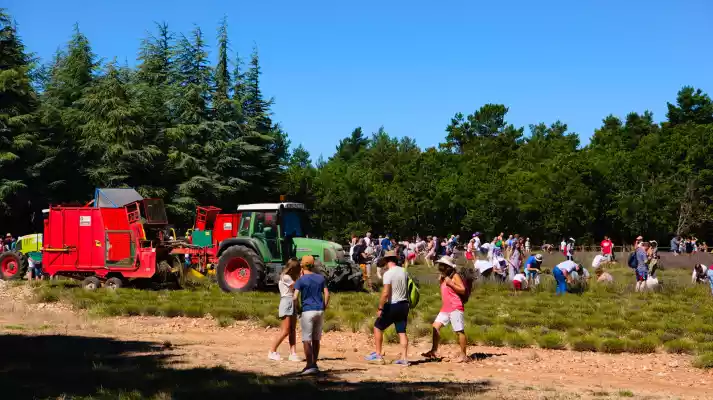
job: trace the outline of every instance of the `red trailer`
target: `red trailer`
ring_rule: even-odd
[[[83,285],[90,289],[100,286],[103,281],[108,288],[118,288],[128,280],[143,278],[165,277],[183,267],[168,255],[168,250],[158,249],[153,241],[147,240],[141,222],[134,219],[135,215],[123,207],[115,208],[65,207],[50,207],[45,223],[43,258],[43,270],[51,276],[65,276],[77,279],[83,279]]]

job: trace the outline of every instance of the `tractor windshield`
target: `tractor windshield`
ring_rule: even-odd
[[[282,214],[283,230],[282,232],[283,236],[291,235],[294,237],[308,237],[311,233],[308,215],[305,211],[288,209],[283,211]]]

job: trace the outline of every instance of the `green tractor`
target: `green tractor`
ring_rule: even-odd
[[[310,238],[309,218],[302,203],[281,202],[260,204],[242,205],[238,206],[237,225],[233,231],[235,237],[226,238],[217,243],[217,263],[216,276],[221,289],[227,292],[243,292],[277,284],[281,271],[287,260],[293,257],[299,259],[305,255],[313,255],[317,261],[318,271],[326,277],[329,287],[333,289],[358,290],[363,287],[363,276],[360,268],[352,262],[339,244],[332,242]],[[229,227],[225,224],[214,228],[219,229]]]
[[[27,272],[30,258],[37,262],[42,262],[42,256],[43,234],[39,233],[19,237],[15,243],[14,248],[9,251],[3,252],[0,249],[0,279],[7,280],[18,280],[24,278]]]

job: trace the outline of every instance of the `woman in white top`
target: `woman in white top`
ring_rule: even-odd
[[[282,272],[278,283],[278,287],[280,292],[279,317],[282,320],[280,333],[274,342],[268,354],[268,359],[280,362],[281,358],[277,349],[287,336],[289,338],[290,352],[289,361],[301,361],[300,357],[296,354],[296,313],[294,301],[294,282],[299,278],[301,269],[299,261],[295,259],[290,259],[287,263]]]

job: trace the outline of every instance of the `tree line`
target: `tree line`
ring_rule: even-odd
[[[164,198],[171,219],[178,226],[190,226],[196,204],[215,205],[230,211],[238,204],[276,200],[281,193],[310,207],[316,234],[339,240],[368,230],[402,236],[513,232],[531,237],[534,243],[557,240],[565,235],[592,242],[607,234],[621,241],[640,234],[662,240],[675,233],[711,236],[711,198],[713,194],[713,103],[708,95],[691,87],[682,88],[662,123],[656,123],[650,112],[628,114],[624,120],[608,115],[586,146],[560,121],[517,127],[507,122],[508,107],[489,103],[470,114],[457,113],[446,126],[444,141],[437,147],[421,149],[411,137],[395,138],[382,129],[369,135],[358,128],[342,140],[331,157],[314,161],[300,144],[291,150],[288,135],[272,117],[272,99],[265,98],[260,87],[261,71],[257,49],[244,59],[231,54],[227,20],[220,23],[214,36],[197,27],[188,34],[173,33],[166,24],[157,24],[140,43],[135,67],[102,61],[92,50],[89,40],[76,25],[71,39],[46,63],[42,63],[25,48],[8,11],[0,11],[0,228],[20,234],[42,230],[40,210],[50,204],[83,204],[90,200],[95,187],[135,187],[143,196]],[[215,41],[215,59],[209,57],[207,47]]]

